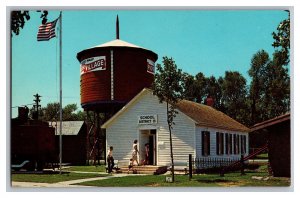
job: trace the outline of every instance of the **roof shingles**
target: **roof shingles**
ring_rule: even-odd
[[[250,129],[223,113],[209,106],[201,104],[186,100],[181,100],[174,106],[176,106],[178,110],[185,114],[195,121],[198,126],[202,126],[218,128],[227,130],[231,130],[244,132],[248,132],[251,130]]]

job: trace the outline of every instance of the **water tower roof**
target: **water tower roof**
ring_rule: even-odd
[[[92,47],[93,48],[109,47],[130,47],[137,48],[146,49],[139,46],[129,43],[119,39],[116,39],[100,45]]]
[[[82,51],[77,54],[77,57],[78,61],[80,56],[81,58],[82,53],[84,53],[91,50],[97,49],[114,48],[130,48],[141,49],[149,52],[155,55],[156,59],[155,62],[157,59],[157,54],[154,52],[148,49],[135,45],[119,39],[115,39],[117,40],[113,40],[106,43],[102,44],[86,49]]]

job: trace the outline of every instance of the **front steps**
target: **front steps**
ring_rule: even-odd
[[[133,167],[129,172],[128,170],[128,166],[126,167],[120,167],[119,171],[117,171],[121,173],[136,174],[145,174],[154,175],[163,174],[167,172],[168,167],[166,166],[160,166],[144,165],[146,166],[140,165],[142,166],[133,166]]]

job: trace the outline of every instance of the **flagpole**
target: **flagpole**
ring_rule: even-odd
[[[60,84],[60,125],[59,142],[59,153],[60,160],[59,158],[59,163],[60,175],[62,172],[62,11],[60,11],[60,31],[59,33],[60,37],[59,41],[60,51]]]

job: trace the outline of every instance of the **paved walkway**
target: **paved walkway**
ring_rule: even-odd
[[[76,184],[89,181],[102,180],[111,178],[120,177],[130,176],[145,175],[143,174],[113,174],[103,177],[99,177],[91,178],[81,179],[66,181],[55,183],[45,183],[27,182],[12,182],[12,187],[31,187],[29,188],[36,187],[76,187],[85,187],[83,188],[89,187],[93,187],[95,186],[91,186],[73,185]],[[76,172],[80,173],[79,172],[80,171],[76,171]],[[81,173],[83,173],[84,172],[80,172]],[[91,173],[90,171],[89,173]]]

